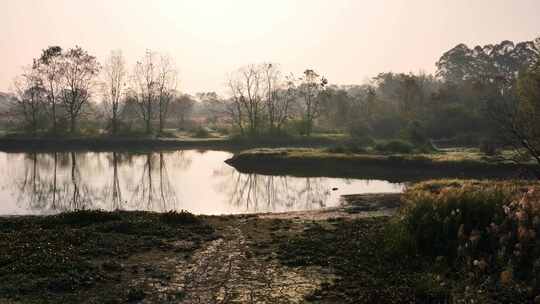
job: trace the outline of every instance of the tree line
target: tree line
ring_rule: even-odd
[[[231,72],[227,78],[228,97],[223,97],[213,92],[198,93],[194,96],[180,93],[178,86],[178,72],[171,57],[148,51],[131,68],[127,65],[121,51],[113,51],[102,64],[80,47],[66,50],[56,46],[45,49],[15,82],[13,112],[33,135],[40,130],[49,130],[55,134],[66,131],[74,133],[81,118],[94,113],[92,120],[100,122],[100,128],[113,135],[134,127],[148,134],[162,134],[167,126],[183,127],[197,114],[197,124],[210,128],[247,137],[273,136],[277,137],[291,134],[310,135],[315,132],[346,133],[359,142],[368,142],[373,139],[403,138],[417,144],[424,144],[429,140],[447,140],[461,144],[502,143],[501,135],[506,135],[519,147],[539,145],[530,143],[538,138],[537,113],[540,39],[516,43],[509,41],[470,48],[462,43],[444,53],[436,63],[436,74],[383,72],[361,85],[333,85],[315,69],[307,69],[299,76],[284,72],[277,63],[250,64]]]
[[[178,91],[177,69],[171,57],[148,50],[130,70],[121,51],[113,51],[103,64],[99,63],[96,58],[80,47],[64,50],[58,46],[53,46],[42,51],[41,55],[14,80],[9,114],[16,118],[26,130],[35,135],[42,130],[54,134],[77,133],[79,120],[90,114],[95,121],[100,120],[105,123],[104,129],[115,136],[129,120],[143,123],[145,132],[151,134],[156,126],[153,122],[157,121],[157,132],[162,133],[169,114],[177,110],[188,111],[194,101]]]

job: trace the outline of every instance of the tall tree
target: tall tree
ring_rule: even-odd
[[[491,104],[490,113],[499,128],[500,133],[506,141],[506,143],[513,145],[518,157],[513,160],[520,161],[532,158],[536,163],[535,175],[540,179],[540,61],[532,67],[520,74],[518,79],[516,91],[517,95],[513,92],[500,92],[501,96],[496,96],[496,103]]]
[[[232,98],[232,103],[229,108],[232,118],[237,121],[242,134],[247,126],[247,134],[250,136],[255,136],[259,134],[261,130],[261,124],[263,119],[264,103],[265,97],[263,65],[258,65],[250,64],[239,69],[230,76],[228,83]]]
[[[62,83],[63,87],[61,99],[70,121],[70,132],[74,133],[76,129],[76,123],[85,105],[89,102],[92,92],[91,90],[95,79],[99,72],[101,67],[94,56],[87,54],[89,53],[78,46],[67,51],[62,60]]]
[[[41,55],[38,59],[34,61],[34,68],[38,70],[43,80],[43,84],[47,91],[47,98],[50,105],[52,120],[52,130],[53,134],[57,134],[57,112],[58,96],[61,90],[61,83],[63,70],[62,69],[63,52],[61,47],[57,46],[51,46],[44,50],[43,50]]]
[[[37,134],[38,128],[38,123],[41,113],[45,110],[45,106],[47,98],[47,92],[40,76],[35,69],[26,69],[28,70],[19,77],[15,79],[14,84],[15,94],[16,98],[12,99],[14,103],[14,108],[15,114],[23,119],[25,126],[29,128],[34,136]]]
[[[304,134],[308,136],[311,135],[313,128],[315,119],[320,115],[321,93],[325,88],[328,83],[327,79],[321,76],[311,69],[306,69],[302,78],[300,78],[301,83],[298,89],[299,89],[300,96],[303,103],[303,109],[304,113],[303,117],[304,129]]]
[[[111,123],[112,134],[116,135],[118,130],[119,116],[120,116],[122,104],[125,96],[127,72],[125,60],[120,50],[112,51],[104,66],[104,79],[102,84],[103,98],[103,102],[107,109]]]
[[[160,58],[158,70],[157,85],[157,92],[159,115],[159,133],[163,132],[165,122],[167,118],[169,111],[169,107],[172,101],[176,94],[177,84],[177,71],[171,58],[165,55],[161,55]]]
[[[137,105],[138,113],[145,123],[146,133],[151,135],[152,129],[151,123],[154,115],[155,108],[155,104],[158,100],[157,91],[157,86],[159,85],[158,78],[158,69],[156,59],[157,54],[149,50],[147,50],[142,60],[136,63],[132,78],[133,80],[130,97]]]
[[[262,65],[262,71],[265,84],[265,101],[266,117],[268,121],[268,127],[271,134],[279,131],[288,118],[290,113],[291,104],[295,97],[294,84],[292,80],[292,76],[284,77],[276,64],[268,63]]]

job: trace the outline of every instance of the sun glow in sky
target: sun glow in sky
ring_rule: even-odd
[[[314,68],[329,79],[331,83],[344,84],[361,83],[380,72],[389,71],[401,72],[434,71],[434,64],[443,52],[461,42],[471,45],[493,43],[503,40],[524,41],[540,36],[540,1],[536,0],[372,0],[327,0],[277,0],[269,1],[247,0],[184,1],[176,0],[0,0],[0,91],[7,91],[14,76],[48,45],[59,45],[65,48],[80,45],[102,60],[114,49],[122,49],[128,61],[133,64],[148,49],[167,53],[174,58],[180,71],[181,89],[186,92],[213,91],[225,93],[225,82],[227,73],[245,64],[263,62],[278,62],[284,71],[299,74],[306,68]]]

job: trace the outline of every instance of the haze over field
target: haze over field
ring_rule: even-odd
[[[435,69],[434,64],[443,52],[462,42],[470,46],[498,42],[508,39],[515,41],[532,40],[540,34],[540,0],[506,1],[502,0],[460,1],[428,0],[416,1],[396,0],[374,1],[174,1],[105,1],[54,0],[44,1],[21,0],[0,2],[0,91],[8,91],[13,78],[46,46],[59,45],[65,48],[79,45],[102,60],[114,49],[122,49],[128,61],[134,63],[148,49],[168,53],[176,60],[180,72],[181,90],[190,93],[205,91],[226,92],[225,81],[227,73],[247,63],[270,62],[280,63],[284,71],[301,74],[307,66],[322,71],[331,83],[342,84],[360,83],[384,71],[405,72],[423,70],[431,74]]]

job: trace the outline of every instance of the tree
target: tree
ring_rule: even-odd
[[[536,163],[536,169],[534,173],[540,179],[540,61],[533,66],[520,74],[517,82],[516,93],[505,91],[501,91],[497,104],[492,104],[490,109],[491,117],[496,121],[499,128],[507,143],[514,146],[518,156],[515,160],[520,161],[532,158]]]
[[[305,69],[303,78],[300,78],[301,83],[298,89],[301,99],[303,102],[303,109],[304,113],[303,117],[304,129],[304,134],[308,136],[311,135],[315,120],[320,114],[320,108],[321,100],[320,95],[328,83],[327,79],[321,76],[311,69]]]
[[[169,56],[161,55],[158,69],[157,86],[157,94],[159,109],[159,133],[162,133],[164,126],[169,111],[169,106],[176,94],[177,82],[177,71],[172,60]]]
[[[112,51],[104,66],[104,80],[102,84],[103,98],[104,105],[106,106],[110,121],[111,121],[112,134],[116,136],[118,129],[119,118],[122,108],[123,100],[125,97],[127,73],[125,61],[121,51],[117,49],[116,51]]]
[[[35,69],[29,69],[19,77],[15,79],[14,84],[15,94],[16,98],[12,99],[14,103],[14,110],[16,115],[22,117],[24,123],[31,131],[34,136],[36,135],[39,127],[38,123],[41,113],[44,112],[47,99],[47,92],[44,87],[40,76]]]
[[[474,79],[483,82],[489,82],[502,77],[510,81],[514,80],[519,71],[534,64],[539,52],[538,48],[533,41],[526,41],[515,44],[506,40],[498,44],[481,46],[477,46],[471,49],[464,44],[460,44],[443,54],[443,55],[436,64],[437,68],[437,76],[447,81],[458,82]]]
[[[183,95],[176,96],[173,101],[172,106],[172,111],[171,111],[178,120],[178,126],[181,128],[185,128],[185,123],[187,119],[191,114],[193,110],[194,104],[195,106],[195,101],[191,95],[187,94],[181,94]]]
[[[149,50],[148,49],[141,61],[137,62],[133,73],[130,97],[134,102],[137,105],[138,113],[145,123],[146,133],[151,134],[152,130],[151,122],[154,115],[154,105],[157,101],[158,97],[156,94],[158,83],[158,79],[156,61],[156,54]]]
[[[47,98],[50,106],[52,118],[52,130],[53,134],[57,134],[57,110],[58,96],[61,90],[61,78],[63,73],[62,64],[63,57],[62,48],[58,46],[52,46],[42,51],[42,53],[38,60],[34,60],[34,68],[38,71],[42,78],[43,84],[47,91]]]
[[[228,108],[232,119],[236,122],[242,134],[244,134],[246,126],[248,136],[255,136],[259,134],[263,117],[264,103],[265,94],[264,87],[264,76],[263,71],[264,65],[255,65],[251,64],[243,67],[238,70],[231,75],[228,82],[229,87],[232,96],[231,103]]]
[[[62,84],[63,86],[61,100],[70,121],[70,132],[73,133],[75,132],[77,120],[82,112],[83,108],[90,100],[94,78],[97,76],[101,68],[95,57],[90,55],[80,47],[76,46],[75,48],[71,49],[63,56],[62,65]]]
[[[289,117],[290,106],[295,97],[294,84],[292,80],[292,76],[286,77],[281,76],[281,72],[276,64],[269,63],[262,65],[262,70],[265,83],[265,88],[266,92],[265,101],[266,117],[268,121],[268,126],[270,133],[274,133],[278,132]]]

